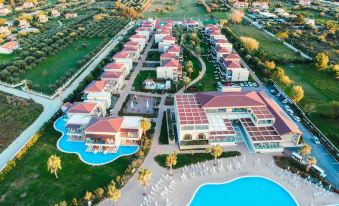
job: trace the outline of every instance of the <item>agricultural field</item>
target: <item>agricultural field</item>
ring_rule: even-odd
[[[259,50],[260,50],[271,60],[277,61],[292,62],[296,60],[302,60],[302,57],[297,54],[292,50],[287,47],[281,42],[268,35],[268,34],[263,31],[258,29],[254,26],[246,23],[241,23],[243,24],[229,24],[229,27],[233,32],[235,34],[239,37],[241,36],[245,36],[255,38],[259,43]]]
[[[228,17],[229,13],[228,11],[213,11],[209,14],[206,10],[202,5],[198,5],[196,0],[177,0],[179,1],[174,0],[164,1],[157,0],[153,1],[152,5],[145,11],[144,16],[147,17],[154,17],[162,19],[181,19],[179,20],[186,19],[201,20],[209,18],[212,14],[218,18],[222,18],[223,19]]]
[[[53,93],[55,91],[55,87],[51,86],[52,85],[68,72],[72,72],[76,71],[77,62],[87,55],[97,47],[103,40],[99,38],[84,38],[75,41],[66,48],[57,54],[50,57],[45,60],[39,64],[32,70],[24,75],[21,79],[25,79],[29,80],[35,84],[34,89],[42,91],[49,94]]]
[[[0,92],[0,148],[0,152],[2,152],[17,136],[34,122],[38,117],[43,110],[42,106],[32,101],[17,97],[5,94]]]
[[[296,83],[302,86],[304,91],[304,97],[299,104],[303,109],[307,104],[314,103],[317,108],[315,112],[310,114],[310,118],[329,139],[338,147],[339,145],[339,127],[337,119],[331,118],[326,115],[328,108],[328,103],[335,101],[339,101],[339,91],[338,82],[329,74],[325,72],[321,72],[317,71],[312,64],[308,64],[304,65],[297,64],[292,67],[287,67],[284,65],[278,65],[284,68],[286,74]]]

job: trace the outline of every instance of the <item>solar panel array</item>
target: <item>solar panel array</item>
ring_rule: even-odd
[[[252,141],[252,142],[256,143],[261,142],[278,142],[282,141],[282,139],[279,135],[275,128],[273,126],[265,127],[259,127],[255,126],[255,125],[250,118],[240,118],[240,120],[245,129],[250,137]]]
[[[176,95],[176,101],[179,119],[181,125],[191,125],[208,124],[207,116],[206,116],[205,112],[201,107],[197,97],[195,94],[179,94],[181,95]]]
[[[251,107],[251,110],[254,115],[255,115],[258,120],[263,119],[274,119],[274,117],[269,110],[265,107]]]

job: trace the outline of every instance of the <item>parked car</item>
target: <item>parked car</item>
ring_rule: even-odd
[[[300,122],[300,118],[298,116],[294,116],[293,118],[296,122]]]
[[[281,93],[277,93],[276,96],[279,97],[281,96]]]
[[[318,138],[319,137],[313,136],[312,136],[312,139],[315,144],[320,144],[320,142]]]
[[[311,167],[318,173],[320,174],[318,175],[324,178],[326,178],[326,176],[325,171],[316,165],[312,165]]]
[[[258,85],[255,81],[253,84],[254,87],[257,87]]]
[[[217,82],[217,87],[219,88],[223,87],[222,86],[221,82]]]
[[[276,93],[276,90],[272,89],[269,91],[273,94]]]
[[[289,109],[288,108],[287,113],[291,116],[295,115],[294,114],[293,110]]]
[[[290,110],[290,106],[289,105],[285,105],[285,110]]]
[[[239,86],[244,87],[244,84],[242,83],[239,84],[241,85]]]
[[[244,85],[246,87],[248,87],[249,86],[247,82],[245,82]]]
[[[251,88],[253,85],[250,81],[248,84]]]
[[[287,98],[286,100],[285,98],[282,102],[283,104],[287,104],[288,102]]]
[[[296,160],[300,162],[303,162],[303,160],[302,156],[295,152],[292,152],[291,157]]]

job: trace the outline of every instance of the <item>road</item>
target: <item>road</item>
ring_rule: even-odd
[[[312,137],[313,136],[311,132],[300,122],[296,122],[290,118],[292,122],[293,121],[297,124],[299,128],[302,132],[302,135],[304,142],[312,147],[312,151],[311,156],[315,157],[317,161],[317,165],[324,170],[327,176],[326,179],[337,187],[338,189],[339,185],[339,164],[327,151],[321,144],[318,145],[313,142]],[[283,104],[277,97],[273,95],[268,91],[267,92],[270,97],[274,99],[277,104],[285,111],[284,106],[285,108],[285,104]],[[299,148],[295,147],[296,148],[288,148],[287,151],[292,152],[297,152]],[[286,115],[290,117],[287,113]]]
[[[56,113],[63,104],[63,100],[67,97],[73,92],[92,70],[94,70],[101,60],[105,58],[114,47],[119,43],[121,39],[134,25],[134,23],[131,23],[109,43],[94,60],[91,60],[91,62],[87,67],[61,94],[52,100],[42,97],[38,95],[29,93],[21,90],[0,85],[0,91],[28,99],[31,99],[36,102],[42,105],[44,109],[38,118],[9,145],[0,155],[0,171],[5,167],[8,161],[14,158],[17,153],[46,122]]]

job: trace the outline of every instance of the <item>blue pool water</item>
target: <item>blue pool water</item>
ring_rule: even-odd
[[[244,177],[232,181],[227,183],[219,184],[207,184],[200,187],[196,192],[189,205],[192,206],[221,205],[240,206],[296,206],[298,205],[290,194],[286,190],[276,183],[268,179],[261,177]]]
[[[88,164],[93,165],[101,165],[109,163],[122,156],[131,155],[137,152],[139,148],[139,146],[120,146],[117,152],[118,153],[110,154],[104,154],[103,152],[99,152],[95,154],[92,152],[86,152],[86,147],[84,142],[73,142],[67,141],[68,137],[65,126],[66,122],[64,118],[60,117],[55,121],[54,125],[55,129],[63,133],[57,143],[57,147],[63,152],[69,153],[73,153],[78,154],[78,155],[82,161]]]

